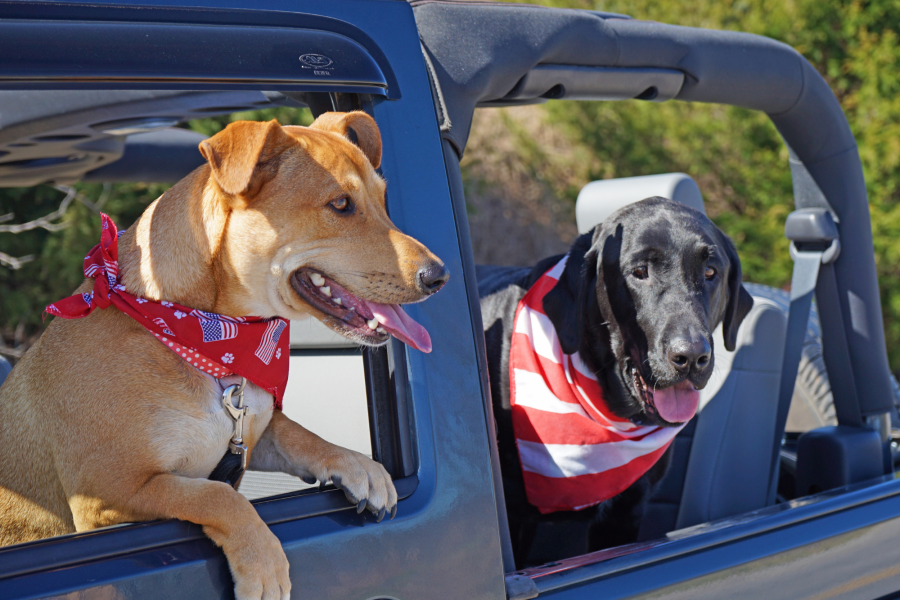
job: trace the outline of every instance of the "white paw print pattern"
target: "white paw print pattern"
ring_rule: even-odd
[[[181,311],[175,311],[174,316],[179,320],[186,316],[186,314]]]
[[[121,291],[125,291],[125,286],[121,284],[117,284],[114,288],[116,290]]]
[[[279,347],[276,351],[275,356],[276,359],[280,359],[282,353],[280,348]]]
[[[142,304],[148,302],[145,298],[139,297],[135,299],[138,304]]]
[[[227,353],[223,355],[221,359],[223,364],[229,364],[233,362],[234,358],[233,354],[229,353]]]
[[[162,306],[167,307],[172,307],[173,305],[173,303],[168,301],[161,301]]]

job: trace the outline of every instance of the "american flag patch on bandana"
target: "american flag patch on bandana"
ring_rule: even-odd
[[[281,335],[287,326],[287,322],[280,319],[274,319],[269,325],[263,335],[258,348],[254,354],[267,365],[271,362],[272,357],[277,347]]]
[[[93,291],[65,298],[48,306],[45,310],[49,314],[68,319],[84,318],[97,308],[104,309],[111,305],[133,318],[168,348],[200,371],[218,378],[233,372],[273,394],[276,408],[280,409],[288,377],[289,359],[289,335],[282,335],[289,330],[289,322],[279,318],[233,317],[190,308],[170,301],[155,301],[129,294],[119,279],[118,238],[122,233],[105,213],[102,217],[101,243],[94,247],[85,259],[84,276],[95,279]],[[206,345],[213,342],[228,342],[224,344]],[[256,341],[261,339],[255,353]]]
[[[203,335],[203,341],[207,343],[232,339],[236,337],[238,333],[238,329],[237,325],[245,321],[241,318],[237,318],[225,316],[198,310],[193,310],[189,314],[198,318]]]

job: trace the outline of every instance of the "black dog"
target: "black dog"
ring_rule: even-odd
[[[579,352],[583,362],[596,374],[611,412],[638,425],[676,426],[683,413],[669,403],[676,390],[689,389],[692,394],[706,385],[713,370],[712,332],[722,322],[725,348],[733,352],[739,325],[751,308],[754,300],[742,286],[740,262],[732,241],[701,213],[668,199],[654,197],[626,206],[574,242],[560,280],[544,298],[543,308],[555,328],[564,354]],[[528,502],[513,429],[510,405],[509,355],[515,309],[527,290],[562,257],[547,258],[532,268],[478,266],[477,273],[504,489],[515,557],[520,568],[529,562],[529,553],[539,521],[586,530],[586,546],[564,549],[557,558],[634,542],[647,501],[670,463],[671,447],[656,464],[625,491],[599,505],[578,511],[564,511],[543,515]]]

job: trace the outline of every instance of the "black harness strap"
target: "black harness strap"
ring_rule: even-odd
[[[208,479],[214,481],[220,481],[228,484],[237,489],[244,473],[242,466],[242,459],[241,455],[232,453],[230,450],[226,450],[225,454],[213,470]]]
[[[244,405],[244,388],[247,380],[243,377],[241,383],[227,386],[222,393],[222,402],[223,408],[234,424],[234,433],[231,439],[227,450],[208,478],[210,480],[224,482],[237,489],[247,466],[248,449],[243,440],[243,420],[248,410]],[[236,392],[238,396],[237,407],[233,402],[233,396]]]

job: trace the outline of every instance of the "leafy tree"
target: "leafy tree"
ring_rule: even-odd
[[[660,2],[653,0],[540,0],[532,3],[628,14],[635,18],[695,27],[744,31],[778,39],[796,48],[825,78],[840,101],[858,143],[867,184],[888,351],[892,369],[900,369],[900,195],[900,3],[895,0],[698,0],[691,2]],[[792,267],[783,233],[784,216],[794,208],[786,150],[766,115],[741,109],[696,103],[669,102],[661,105],[637,102],[582,103],[552,102],[544,107],[548,117],[567,133],[573,144],[585,144],[599,161],[592,169],[591,178],[621,177],[683,170],[699,181],[711,218],[736,240],[748,280],[781,287],[789,284]],[[575,192],[562,196],[572,202]]]

